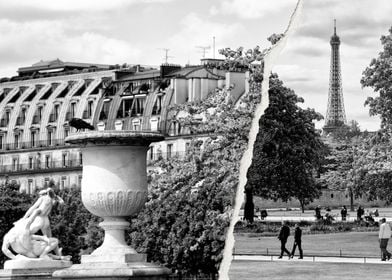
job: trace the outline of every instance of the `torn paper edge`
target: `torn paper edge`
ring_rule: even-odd
[[[268,93],[269,87],[269,76],[275,62],[286,43],[288,37],[299,23],[299,19],[301,15],[303,4],[303,0],[298,0],[282,38],[274,45],[273,45],[264,58],[263,80],[261,88],[262,94],[261,101],[257,106],[253,120],[250,128],[248,146],[241,160],[239,176],[239,184],[237,190],[233,213],[227,233],[225,246],[223,254],[223,259],[220,266],[219,273],[219,279],[224,280],[229,279],[229,275],[228,275],[231,263],[233,259],[234,237],[234,227],[239,219],[240,208],[244,201],[244,190],[247,180],[246,176],[248,168],[251,164],[253,155],[253,148],[259,129],[259,120],[262,115],[269,104],[269,97]]]

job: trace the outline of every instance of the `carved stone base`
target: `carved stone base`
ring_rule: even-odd
[[[17,260],[9,260],[4,263],[4,270],[0,270],[0,280],[21,279],[25,280],[48,279],[52,279],[52,273],[60,269],[69,268],[73,263],[69,261],[55,260],[29,259],[21,259]]]
[[[62,270],[56,271],[52,274],[54,279],[68,279],[89,280],[93,279],[106,280],[123,280],[127,279],[138,280],[166,280],[168,275],[171,274],[170,270],[162,266],[150,263],[144,262],[116,263],[112,262],[90,262],[74,265],[70,268]]]

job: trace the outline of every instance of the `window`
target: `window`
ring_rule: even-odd
[[[74,118],[76,113],[76,103],[71,103],[71,107],[70,110],[71,114],[71,118]]]
[[[131,116],[138,116],[143,115],[145,104],[145,98],[136,98],[132,107]]]
[[[57,103],[54,107],[54,121],[57,121],[59,114],[60,109],[60,105],[58,104]]]
[[[36,133],[37,135],[36,131],[31,131],[31,141],[30,139],[31,143],[31,147],[35,147],[36,145]]]
[[[100,113],[99,120],[104,120],[108,118],[109,114],[110,104],[110,100],[106,101],[104,101],[102,109]]]
[[[132,121],[132,126],[133,130],[137,131],[140,130],[141,124],[140,120],[139,119],[135,119],[133,120]]]
[[[45,166],[46,168],[50,168],[50,155],[46,155],[45,158]]]
[[[82,166],[83,162],[82,153],[79,153],[79,165]]]
[[[159,115],[161,113],[162,105],[162,96],[160,95],[156,97],[156,100],[154,106],[153,105],[152,115]]]
[[[63,167],[67,167],[67,155],[68,154],[64,153],[62,155],[62,165]]]
[[[78,187],[81,188],[82,182],[82,175],[79,175],[78,178]]]
[[[10,118],[10,111],[6,111],[5,119],[6,123],[6,126],[8,126]]]
[[[19,148],[19,134],[15,134],[14,137],[14,148],[17,149]]]
[[[150,160],[153,160],[154,156],[154,148],[152,145],[150,148]]]
[[[91,118],[93,110],[93,102],[91,99],[89,102],[88,100],[87,109],[87,118]]]
[[[0,135],[0,148],[2,151],[3,147],[3,135]]]
[[[38,107],[38,116],[39,122],[42,118],[43,107]]]
[[[167,144],[167,158],[171,158],[172,154],[173,144]]]
[[[50,178],[49,180],[49,178],[45,178],[44,180],[44,184],[45,188],[49,187]]]
[[[33,180],[31,179],[28,180],[28,185],[27,190],[26,190],[28,194],[30,194],[34,193],[34,189]]]
[[[28,167],[29,169],[33,169],[33,157],[30,156],[28,160]]]
[[[49,130],[47,134],[47,145],[50,146],[53,144],[53,131]]]
[[[13,171],[17,171],[18,169],[18,158],[13,158],[12,163],[12,169]]]
[[[131,115],[131,110],[133,103],[134,99],[132,98],[126,98],[128,99],[123,99],[117,113],[117,118],[121,118],[130,117]]]
[[[67,184],[66,185],[67,177],[66,176],[62,176],[61,178],[61,182],[60,189],[63,190],[66,188]]]

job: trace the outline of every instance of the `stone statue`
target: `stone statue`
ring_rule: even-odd
[[[46,189],[39,192],[40,197],[38,199],[30,208],[25,214],[21,220],[26,219],[31,217],[31,221],[30,231],[34,234],[41,230],[42,234],[47,237],[52,237],[50,225],[49,217],[48,217],[52,209],[53,205],[57,202],[61,204],[65,202],[58,196],[55,193],[50,187]]]
[[[25,257],[30,258],[35,258],[57,260],[64,260],[69,261],[71,256],[61,256],[61,248],[58,247],[58,238],[36,235],[31,231],[31,227],[34,222],[34,216],[29,216],[31,217],[21,219],[14,223],[14,227],[4,236],[2,248],[3,253],[8,257],[14,260],[21,259]],[[11,253],[10,246],[14,252],[19,255],[14,255],[12,251]],[[51,253],[53,250],[54,254]]]

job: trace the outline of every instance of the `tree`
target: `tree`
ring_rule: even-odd
[[[389,128],[392,123],[392,82],[390,78],[392,74],[392,66],[391,62],[392,56],[392,28],[390,28],[388,34],[381,37],[381,42],[383,49],[379,54],[377,58],[372,59],[369,66],[364,71],[361,80],[362,87],[371,87],[379,95],[376,97],[368,97],[364,105],[369,105],[369,111],[370,115],[379,115],[381,118],[381,128]]]
[[[130,237],[131,243],[138,251],[147,253],[150,261],[158,261],[175,270],[181,275],[194,275],[201,274],[215,276],[222,258],[222,254],[225,243],[226,230],[230,222],[230,215],[238,183],[240,159],[247,146],[249,130],[255,106],[260,100],[260,93],[252,91],[242,98],[240,106],[236,106],[227,97],[229,93],[225,90],[217,90],[209,94],[202,103],[189,102],[185,104],[176,105],[171,108],[172,114],[176,115],[180,112],[189,112],[188,116],[178,120],[183,128],[191,130],[195,134],[205,136],[193,138],[190,144],[188,154],[183,158],[162,159],[153,165],[158,169],[152,170],[149,176],[149,200],[140,214],[131,221]],[[200,116],[204,116],[206,121],[200,122]]]
[[[63,190],[59,190],[52,184],[49,185],[55,189],[56,193],[64,200],[64,204],[55,204],[50,217],[53,236],[59,239],[59,247],[63,247],[63,255],[72,255],[72,261],[76,263],[80,263],[80,258],[82,253],[82,249],[87,249],[88,245],[86,238],[87,228],[91,221],[99,221],[95,218],[94,220],[93,216],[83,205],[81,198],[81,193],[80,189],[72,188],[67,188]]]
[[[13,227],[13,223],[22,218],[25,213],[29,208],[33,200],[31,196],[24,193],[19,193],[19,185],[12,183],[8,182],[0,186],[0,226],[1,224],[0,233],[0,246],[1,248],[4,235]],[[0,266],[2,266],[7,259],[3,254],[0,254]]]
[[[252,188],[255,194],[265,198],[287,201],[292,198],[299,199],[303,211],[304,206],[320,195],[320,187],[316,184],[315,177],[327,151],[327,149],[315,128],[313,121],[322,119],[321,115],[312,109],[302,109],[296,104],[304,101],[291,90],[285,87],[276,74],[270,76],[270,103],[264,114],[259,121],[259,132],[256,139],[252,163],[248,171],[248,187]]]

